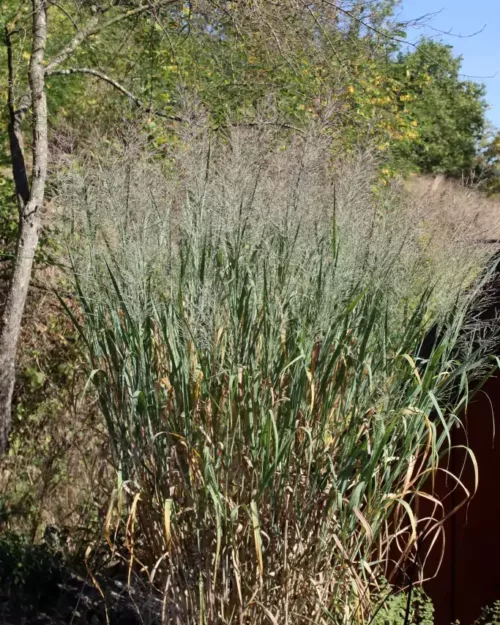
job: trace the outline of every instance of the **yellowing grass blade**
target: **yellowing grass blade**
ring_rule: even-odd
[[[311,414],[313,413],[315,398],[315,387],[313,377],[313,373],[312,375],[311,371],[307,370],[306,373],[308,380],[310,384],[311,399],[310,404],[310,410]]]
[[[251,515],[252,525],[254,536],[255,548],[257,557],[261,586],[263,582],[263,575],[264,569],[263,565],[262,542],[257,505],[253,499],[250,506],[251,511]]]
[[[128,549],[130,553],[130,557],[128,575],[128,585],[130,586],[132,570],[134,559],[134,532],[137,509],[138,502],[140,501],[140,493],[137,493],[134,498],[129,516],[127,523],[126,530],[126,540]]]
[[[110,548],[112,553],[114,553],[114,544],[111,538],[111,524],[113,515],[115,500],[117,497],[117,492],[113,490],[113,492],[108,509],[106,516],[105,527],[105,538]]]
[[[173,499],[166,499],[164,506],[164,528],[165,532],[166,546],[168,551],[170,550],[171,542],[171,519],[173,504]]]
[[[407,360],[408,361],[419,384],[419,385],[423,384],[421,379],[420,374],[416,366],[416,364],[413,358],[408,354],[402,354],[401,356]]]
[[[353,507],[353,511],[356,516],[361,523],[366,533],[369,543],[373,543],[373,534],[372,529],[370,525],[365,517],[362,513],[357,507]]]

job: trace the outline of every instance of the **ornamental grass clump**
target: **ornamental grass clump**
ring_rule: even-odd
[[[437,544],[443,519],[440,502],[433,497],[432,478],[450,447],[450,434],[471,391],[471,381],[485,373],[483,330],[467,322],[467,311],[481,289],[476,277],[485,261],[485,252],[472,245],[465,226],[460,236],[433,231],[427,208],[402,202],[398,188],[377,186],[377,164],[368,152],[342,160],[333,157],[327,140],[320,134],[286,136],[263,127],[214,133],[194,121],[173,144],[154,152],[136,135],[128,136],[126,149],[116,141],[101,157],[87,155],[67,167],[58,182],[59,199],[71,215],[69,234],[73,281],[80,310],[72,315],[80,330],[109,437],[118,481],[106,522],[107,542],[127,563],[129,574],[143,574],[162,594],[163,622],[188,624],[245,623],[351,623],[373,615],[370,593],[382,575],[391,578],[411,563],[418,582],[423,545]],[[433,502],[434,514],[419,518],[415,504],[419,495]],[[437,327],[436,340],[424,357],[420,347],[430,328]]]

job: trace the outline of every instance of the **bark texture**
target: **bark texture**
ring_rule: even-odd
[[[47,33],[46,10],[46,0],[32,0],[33,16],[33,27],[32,50],[29,69],[29,82],[33,116],[32,123],[33,142],[32,140],[33,164],[31,189],[28,189],[25,163],[23,154],[19,112],[14,109],[12,92],[9,88],[10,135],[13,169],[20,214],[18,243],[15,264],[3,316],[3,323],[0,339],[0,453],[7,451],[11,422],[11,413],[15,376],[15,367],[18,343],[35,253],[38,241],[42,207],[44,202],[48,152],[47,127],[47,110],[44,78],[44,61]]]

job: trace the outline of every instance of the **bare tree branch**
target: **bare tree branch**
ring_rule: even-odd
[[[419,43],[416,43],[393,35],[389,32],[385,32],[369,23],[365,20],[357,16],[351,11],[340,6],[336,3],[329,0],[323,0],[326,4],[331,6],[350,18],[365,28],[373,32],[386,40],[399,44],[407,45],[417,50],[421,50]],[[496,74],[492,76],[473,76],[461,73],[458,74],[461,76],[470,79],[479,79],[494,78]],[[424,53],[425,56],[431,61],[441,65],[431,55]],[[305,2],[303,6],[307,6]],[[408,25],[411,22],[407,22]]]
[[[151,9],[151,5],[140,5],[139,7],[125,12],[104,22],[100,22],[105,11],[102,10],[93,15],[84,27],[79,30],[67,45],[62,48],[47,64],[44,72],[49,73],[69,58],[82,43],[91,36],[123,20],[147,11]],[[22,96],[18,107],[15,112],[16,116],[21,120],[28,110],[31,105],[31,98],[29,88]]]
[[[182,117],[166,114],[144,104],[138,97],[123,86],[122,84],[100,71],[92,68],[69,68],[48,72],[47,76],[60,75],[87,74],[96,77],[111,85],[132,101],[139,108],[145,112],[150,113],[156,116],[175,121],[181,122],[185,121]],[[265,122],[240,122],[218,126],[215,130],[221,130],[230,126],[240,126],[259,128],[265,125],[270,125],[292,130],[301,133],[305,131],[293,125],[277,121],[267,121]]]
[[[104,22],[101,21],[104,11],[97,12],[82,29],[78,31],[70,42],[48,62],[45,69],[47,73],[54,69],[70,57],[73,52],[81,45],[81,43],[91,36],[96,34],[114,24],[151,9],[151,5],[141,5],[134,9],[127,11]]]
[[[79,30],[78,25],[69,12],[62,6],[58,3],[53,0],[51,0],[50,4],[58,9],[72,24],[75,29],[75,30]]]
[[[183,121],[181,117],[169,115],[146,105],[141,99],[127,89],[120,83],[101,71],[91,68],[69,68],[57,70],[46,71],[46,76],[61,75],[84,74],[92,75],[109,84],[119,91],[133,102],[139,108],[146,112],[174,121]]]

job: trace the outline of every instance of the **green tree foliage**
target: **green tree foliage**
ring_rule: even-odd
[[[179,87],[194,91],[216,124],[227,121],[228,114],[233,121],[250,118],[262,110],[263,103],[272,103],[274,113],[282,121],[302,123],[323,113],[334,101],[340,124],[345,125],[352,118],[350,107],[342,107],[346,88],[355,73],[370,61],[372,66],[381,60],[387,48],[383,30],[389,27],[387,20],[394,1],[360,2],[358,8],[342,10],[325,1],[307,9],[292,0],[276,6],[266,3],[255,4],[226,2],[216,11],[205,3],[174,3],[168,13],[156,19],[139,15],[133,20],[125,33],[121,24],[107,33],[104,41],[96,37],[95,46],[105,50],[106,72],[158,112],[176,117],[179,109]],[[122,94],[112,93],[112,88],[96,84],[95,77],[74,76],[73,80],[86,84],[87,104],[99,111],[98,117],[102,120],[102,98],[106,101],[108,112],[110,101],[124,103]],[[56,95],[65,98],[67,76],[52,76],[50,86],[53,100]],[[90,53],[92,44],[81,49],[77,66],[95,66],[95,60]],[[62,116],[74,117],[71,104],[75,100],[70,93],[60,109]],[[82,116],[88,120],[88,110]]]
[[[174,1],[156,15],[137,13],[88,38],[62,67],[66,70],[96,69],[124,87],[149,110],[172,119],[166,124],[150,119],[151,132],[158,142],[167,140],[173,120],[180,114],[183,93],[194,93],[216,125],[267,116],[270,122],[299,126],[318,118],[328,120],[329,130],[339,135],[339,149],[349,150],[356,146],[371,144],[390,157],[387,173],[405,168],[458,175],[477,166],[478,148],[485,126],[484,87],[460,77],[461,61],[446,44],[423,40],[416,49],[403,50],[404,25],[395,24],[392,17],[397,0],[385,0],[331,3],[326,0],[304,8],[303,3],[292,0],[278,4],[227,1],[216,3]],[[71,127],[72,142],[83,140],[90,129],[105,131],[115,121],[134,114],[138,103],[95,75],[76,72],[70,75],[53,75],[48,78],[48,98],[52,129],[58,133]],[[75,30],[91,18],[95,7],[62,2],[49,7],[48,59],[74,36]],[[29,14],[26,6],[16,40],[16,61],[28,63]],[[7,19],[15,13],[16,2],[4,0]],[[1,71],[0,82],[4,87],[7,76]],[[20,81],[19,94],[26,87]]]
[[[493,128],[488,128],[482,141],[478,152],[475,173],[479,181],[485,186],[488,193],[495,194],[500,192],[500,132]]]
[[[417,131],[413,140],[398,146],[399,156],[419,171],[430,173],[443,173],[455,175],[470,171],[474,168],[479,144],[485,129],[485,90],[483,86],[469,80],[463,80],[460,73],[462,57],[454,57],[452,47],[442,43],[424,40],[412,51],[399,54],[390,71],[401,84],[400,109],[403,114],[412,120]]]

